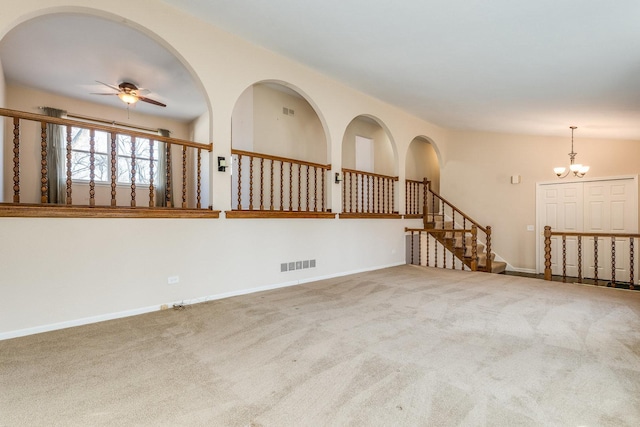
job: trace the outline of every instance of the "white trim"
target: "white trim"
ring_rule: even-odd
[[[522,268],[514,267],[509,264],[508,263],[507,270],[507,271],[511,271],[521,273],[533,274],[537,274],[536,270],[534,269],[526,268]]]
[[[175,304],[190,305],[209,301],[222,299],[292,286],[328,279],[403,265],[406,262],[399,262],[386,265],[366,268],[354,270],[327,275],[290,281],[276,284],[217,294],[186,300],[181,300],[128,310],[55,323],[0,333],[0,341],[15,338],[46,332],[122,318],[148,313],[161,310],[161,306],[164,305],[171,307]]]

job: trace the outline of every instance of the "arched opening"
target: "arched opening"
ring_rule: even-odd
[[[264,81],[253,84],[242,93],[235,105],[232,115],[232,211],[259,212],[298,214],[330,213],[328,175],[329,145],[324,123],[317,111],[300,91],[290,85],[274,81]]]
[[[65,187],[61,181],[68,175],[74,205],[167,207],[209,206],[209,155],[189,147],[163,144],[162,138],[208,143],[210,133],[210,108],[200,82],[182,58],[154,34],[119,17],[80,8],[78,12],[54,12],[34,17],[22,22],[7,32],[0,42],[0,59],[4,78],[5,108],[29,113],[48,114],[83,122],[90,126],[111,126],[116,129],[146,134],[134,139],[118,132],[114,151],[110,146],[110,130],[96,131],[92,143],[89,129],[72,128],[69,152],[60,151],[57,175],[50,159],[48,165],[49,198],[45,203],[66,204],[61,190],[51,197],[53,186]],[[22,120],[20,126],[20,203],[41,202],[41,177],[30,170],[40,171],[40,125]],[[3,201],[7,201],[13,192],[12,131],[5,126],[3,150]],[[123,83],[135,85],[135,98],[128,102],[117,96]],[[62,133],[60,146],[66,143],[66,126],[59,126],[47,134],[48,141],[53,133]],[[174,158],[172,163],[164,157]]]
[[[424,137],[420,136],[413,139],[408,148],[405,165],[406,179],[421,181],[426,177],[431,183],[431,189],[439,193],[440,185],[440,166],[438,156],[434,146],[430,140]]]
[[[397,206],[398,190],[397,186],[398,172],[397,152],[388,131],[379,120],[371,116],[361,115],[352,120],[347,127],[344,134],[342,144],[342,162],[343,168],[342,175],[343,183],[342,187],[343,197],[342,216],[350,214],[370,216],[392,215],[398,212]]]
[[[422,217],[425,203],[430,203],[432,200],[431,196],[426,194],[425,179],[429,180],[429,189],[439,194],[440,178],[440,167],[437,153],[435,147],[429,139],[420,136],[413,139],[408,148],[405,163],[405,215],[408,217]]]

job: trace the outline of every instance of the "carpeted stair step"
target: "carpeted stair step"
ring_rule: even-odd
[[[473,257],[472,256],[472,246],[470,243],[465,246],[464,257],[469,258]],[[485,246],[481,243],[477,243],[477,253],[478,257],[481,253],[484,253],[484,250]]]
[[[498,274],[505,272],[507,266],[506,262],[498,261],[492,261],[491,266],[491,273]],[[478,266],[478,270],[486,272],[486,265],[484,266]]]
[[[439,214],[428,214],[427,217],[427,222],[431,222],[442,221],[443,219],[443,215]]]

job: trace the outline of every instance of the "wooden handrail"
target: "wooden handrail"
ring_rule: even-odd
[[[196,186],[193,190],[197,208],[201,208],[201,150],[213,151],[213,144],[204,144],[118,126],[51,116],[3,108],[0,108],[0,115],[13,121],[13,204],[2,203],[0,216],[57,216],[63,211],[49,208],[55,204],[65,204],[64,216],[84,216],[83,206],[77,204],[72,195],[72,186],[78,181],[82,187],[88,189],[87,207],[98,208],[101,200],[107,200],[109,193],[98,190],[96,183],[100,182],[109,183],[109,176],[104,176],[110,172],[110,194],[109,208],[114,209],[114,216],[118,215],[117,211],[123,207],[117,204],[116,189],[119,183],[125,185],[118,179],[117,164],[121,158],[127,157],[130,170],[128,176],[131,197],[129,205],[132,209],[137,207],[137,197],[142,195],[141,184],[146,180],[137,174],[137,168],[146,166],[151,175],[148,179],[148,209],[157,209],[163,206],[154,206],[158,201],[155,192],[157,187],[154,175],[162,171],[156,170],[155,142],[164,142],[167,155],[163,173],[167,178],[164,204],[168,207],[174,206],[170,190],[171,182],[171,146],[182,147],[182,211],[188,210],[187,201],[187,150],[197,150],[198,157]],[[20,157],[21,153],[22,122],[31,122],[30,126],[26,128],[30,133],[34,123],[40,128],[40,167],[36,166],[40,180],[40,204],[26,203],[21,198],[20,182],[23,171]],[[72,133],[74,129],[87,133],[88,151],[84,151],[88,157],[87,175],[74,181],[72,170]],[[65,172],[56,177],[54,182],[49,182],[49,147],[47,124],[66,128],[61,137],[61,146],[56,148],[60,153],[60,165],[64,165]],[[130,154],[123,156],[116,152],[117,137],[122,136],[130,143]],[[148,143],[150,151],[148,158],[137,158],[136,145]],[[64,200],[60,197],[49,198],[52,185],[65,186],[61,190]],[[108,148],[103,148],[97,153],[98,132],[103,145],[105,137]],[[97,156],[101,156],[101,176],[97,175]],[[30,173],[32,166],[29,161],[36,160],[28,156],[25,165]],[[160,215],[170,217],[169,211],[163,209]],[[140,216],[150,215],[148,211],[140,212]],[[97,217],[106,215],[102,209]],[[183,215],[175,213],[176,218]],[[132,214],[128,211],[124,216]]]
[[[449,229],[423,228],[417,229],[419,228],[409,228],[405,227],[405,232],[420,232],[425,231],[423,232],[445,233],[470,233],[474,230],[472,229]]]
[[[342,170],[343,178],[342,182],[343,200],[343,211],[340,217],[363,218],[387,217],[390,215],[396,218],[397,212],[395,209],[395,193],[398,177],[344,168]]]
[[[437,249],[439,244],[451,254],[451,268],[455,270],[456,258],[460,261],[460,266],[462,270],[466,266],[472,271],[478,271],[477,250],[477,236],[478,228],[474,225],[469,229],[451,229],[429,228],[413,228],[405,227],[405,233],[410,233],[413,237],[416,232],[420,235],[425,233],[427,237],[426,244],[426,266],[431,266],[429,260],[429,235],[451,233],[453,234],[458,233],[471,233],[471,257],[458,253],[457,256],[454,249],[448,246],[444,241],[434,237],[435,241],[435,246],[433,247],[434,257],[434,267],[438,268],[438,254]],[[411,263],[413,263],[414,257],[414,243],[412,237],[411,241]],[[442,261],[443,269],[447,266],[446,254],[443,250]],[[418,262],[421,263],[421,257]]]
[[[232,155],[239,155],[253,157],[268,160],[278,161],[297,164],[324,169],[331,169],[331,164],[323,164],[311,162],[289,158],[259,153],[247,151],[232,149],[231,152]]]
[[[208,151],[213,151],[213,143],[205,144],[169,137],[165,137],[160,135],[111,126],[63,118],[59,118],[33,113],[3,108],[0,108],[0,116],[5,116],[14,118],[59,125],[91,129],[109,132],[116,132],[136,137],[150,139],[158,141],[190,147],[204,149]]]
[[[237,191],[237,202],[232,200],[232,211],[237,212],[248,212],[252,218],[256,215],[269,217],[286,215],[299,216],[304,212],[307,218],[316,218],[320,212],[325,217],[328,212],[326,197],[327,173],[331,169],[331,165],[299,160],[278,156],[241,150],[232,149],[231,154],[237,162],[237,173],[232,181],[232,192]],[[249,169],[247,173],[243,171],[243,165]]]
[[[616,243],[628,238],[629,242],[629,289],[634,289],[634,271],[635,255],[634,251],[635,239],[640,239],[640,234],[636,233],[611,233],[577,232],[552,231],[550,226],[545,226],[543,235],[544,237],[544,280],[552,280],[552,256],[551,251],[552,247],[551,240],[552,236],[562,237],[562,273],[563,281],[566,281],[567,275],[567,251],[566,249],[567,237],[577,237],[577,274],[578,282],[582,284],[582,237],[593,238],[593,254],[594,274],[593,279],[597,286],[599,281],[598,272],[600,265],[598,261],[598,242],[600,238],[611,240],[611,278],[608,285],[616,287]]]
[[[460,214],[473,224],[477,226],[480,230],[486,233],[487,231],[486,227],[481,226],[481,225],[474,220],[468,215],[456,207],[446,199],[441,196],[430,188],[429,191],[435,196],[443,202],[447,204],[451,209],[459,213]]]
[[[625,238],[640,238],[640,234],[630,233],[592,233],[574,232],[570,232],[550,231],[550,236],[556,236],[579,237],[577,236],[584,237],[602,237]]]
[[[342,168],[343,173],[346,172],[352,173],[369,176],[390,179],[397,181],[399,180],[399,176],[392,176],[361,171],[352,169]]]
[[[423,181],[414,180],[406,179],[405,178],[405,182],[410,183],[419,184],[423,184]]]

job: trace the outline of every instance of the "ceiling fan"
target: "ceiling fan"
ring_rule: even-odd
[[[124,102],[128,105],[135,104],[138,100],[162,107],[166,107],[166,104],[144,96],[142,96],[150,91],[138,87],[134,84],[129,82],[122,82],[117,87],[100,81],[95,81],[110,88],[117,91],[116,93],[92,93],[98,95],[116,95]]]

